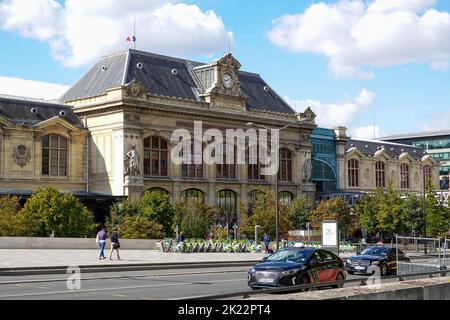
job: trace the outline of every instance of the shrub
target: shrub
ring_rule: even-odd
[[[155,221],[149,220],[145,217],[140,215],[134,216],[125,216],[122,223],[120,227],[120,234],[122,238],[135,239],[161,239],[165,237],[165,234],[163,230],[163,226]]]
[[[304,194],[302,196],[295,198],[288,207],[288,217],[291,227],[295,229],[305,229],[306,225],[309,221],[313,212],[311,203],[308,198]]]
[[[214,223],[216,215],[215,208],[192,200],[190,201],[181,201],[175,204],[174,211],[173,230],[178,225],[180,231],[183,231],[187,237],[194,238],[203,238],[209,234],[211,227]]]
[[[19,213],[20,208],[19,199],[14,196],[5,196],[0,198],[0,236],[22,236],[25,232],[25,228],[22,217]]]
[[[28,199],[20,213],[23,217],[23,221],[27,228],[25,234],[29,236],[47,237],[51,235],[53,230],[57,237],[86,237],[94,235],[95,227],[92,213],[71,194],[61,194],[53,187],[48,187],[44,189],[37,188],[33,195]]]
[[[172,230],[171,231],[173,216],[173,209],[169,201],[169,196],[166,194],[162,194],[158,192],[150,192],[146,191],[143,195],[139,204],[139,214],[145,217],[149,220],[152,220],[162,225],[166,234],[170,234]]]

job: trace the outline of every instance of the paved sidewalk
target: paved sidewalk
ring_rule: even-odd
[[[107,259],[101,260],[98,259],[98,250],[68,250],[46,249],[0,249],[0,268],[21,268],[28,267],[61,266],[77,265],[78,266],[92,265],[93,266],[131,264],[186,263],[244,261],[253,261],[260,260],[267,255],[260,253],[166,253],[154,250],[120,250],[120,256],[122,260],[118,261],[114,251],[111,262]],[[105,254],[109,256],[109,250],[105,250]]]
[[[0,268],[28,268],[39,267],[62,266],[88,266],[86,265],[99,266],[137,264],[181,263],[223,262],[250,261],[258,261],[268,254],[260,253],[166,253],[154,250],[120,250],[121,261],[116,260],[116,252],[113,253],[113,260],[98,260],[98,250],[77,250],[73,249],[69,250],[53,249],[0,249]],[[105,254],[109,256],[109,250],[105,250]],[[349,255],[341,254],[342,259]]]

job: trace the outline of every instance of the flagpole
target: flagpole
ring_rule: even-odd
[[[135,14],[134,16],[134,34],[133,32],[134,39],[133,44],[134,42],[134,49],[136,49],[136,27]]]

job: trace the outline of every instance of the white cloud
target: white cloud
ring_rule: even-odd
[[[444,130],[448,130],[450,127],[450,112],[442,112],[440,113],[431,113],[426,115],[425,120],[426,118],[426,124],[421,125],[421,130],[426,131]]]
[[[126,1],[116,0],[66,0],[63,6],[54,0],[6,0],[0,3],[0,28],[9,31],[16,32],[24,37],[45,41],[49,44],[52,57],[66,65],[74,67],[91,63],[103,55],[128,48],[131,45],[124,40],[133,33],[133,16],[136,20],[136,27],[137,49],[175,55],[211,55],[219,51],[225,51],[228,34],[223,22],[213,11],[201,11],[197,5],[190,5],[174,0],[130,0]]]
[[[364,88],[356,97],[340,103],[333,103],[325,104],[319,101],[309,99],[307,100],[298,100],[286,98],[287,102],[298,112],[302,112],[309,106],[317,115],[316,121],[319,126],[330,128],[338,126],[344,126],[350,129],[361,114],[363,112],[367,110],[373,103],[376,97],[376,94]]]
[[[0,94],[7,95],[16,96],[27,97],[46,100],[55,100],[61,96],[69,89],[69,86],[58,84],[35,81],[17,78],[8,77],[0,76]]]
[[[379,138],[384,136],[387,134],[378,126],[369,125],[367,126],[357,127],[349,131],[349,135],[353,138],[362,139],[367,139],[371,140]]]
[[[332,74],[338,78],[358,78],[367,79],[373,77],[373,73],[367,67],[386,67],[411,63],[427,63],[434,69],[447,69],[450,62],[450,13],[439,11],[433,8],[436,0],[373,0],[366,3],[362,0],[340,0],[334,3],[328,4],[322,2],[309,6],[303,13],[283,16],[273,21],[273,27],[268,34],[269,41],[280,47],[296,53],[311,53],[323,55],[329,58],[329,67]]]

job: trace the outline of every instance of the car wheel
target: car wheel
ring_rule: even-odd
[[[336,278],[336,281],[343,281],[344,279],[344,277],[342,273],[339,273]],[[343,284],[337,284],[339,285],[334,285],[333,288],[342,288],[343,286]]]
[[[382,265],[381,263],[380,270],[380,275],[382,276],[386,276],[388,273],[388,268],[386,264],[384,262]]]

